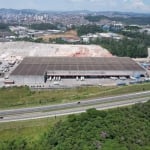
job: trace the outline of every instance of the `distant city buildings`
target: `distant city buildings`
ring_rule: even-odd
[[[83,13],[77,12],[79,13],[71,12],[43,12],[31,10],[7,10],[0,9],[0,24],[4,24],[9,25],[9,29],[5,30],[0,30],[0,41],[3,42],[8,41],[12,41],[18,39],[30,38],[34,40],[43,36],[53,34],[57,34],[65,32],[67,30],[77,28],[82,25],[95,25],[102,29],[102,30],[107,33],[99,33],[91,34],[90,31],[87,35],[83,35],[80,37],[60,37],[62,41],[72,43],[76,42],[80,42],[89,43],[91,39],[92,40],[96,39],[97,38],[111,38],[116,40],[120,40],[124,37],[115,33],[117,33],[121,31],[128,32],[133,32],[137,31],[142,32],[146,32],[150,35],[150,25],[142,25],[132,24],[128,25],[120,21],[114,21],[113,19],[109,19],[109,17],[114,17],[112,14],[104,17],[103,13],[99,14],[95,13],[95,14],[90,16],[98,15],[102,15],[104,18],[100,20],[96,21],[91,21],[86,18],[90,14],[87,12],[88,13]],[[56,26],[56,29],[40,30],[36,30],[31,28],[32,24],[40,24],[43,23],[47,23]],[[125,15],[121,17],[128,17]],[[134,28],[138,30],[132,30],[130,29],[135,29]],[[116,17],[120,17],[122,16],[118,16]]]

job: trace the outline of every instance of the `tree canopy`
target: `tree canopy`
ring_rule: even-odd
[[[150,101],[146,103],[140,103],[135,105],[131,107],[120,108],[104,111],[99,111],[95,109],[89,109],[86,113],[82,113],[78,115],[71,115],[66,119],[62,121],[58,121],[55,125],[42,135],[41,135],[39,140],[35,142],[31,142],[27,141],[24,137],[19,137],[15,138],[10,141],[0,141],[0,149],[3,150],[9,149],[14,150],[34,150],[35,148],[41,150],[150,150],[150,108]]]
[[[32,29],[39,30],[44,30],[53,29],[57,29],[57,26],[49,23],[42,23],[38,24],[32,24],[31,27]]]
[[[83,25],[77,28],[77,32],[79,36],[84,35],[90,33],[103,32],[103,30],[99,27],[101,26],[93,25]]]

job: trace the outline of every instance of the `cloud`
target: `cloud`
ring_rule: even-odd
[[[56,0],[52,2],[56,8],[57,7],[64,9],[78,10],[83,9],[99,11],[125,11],[142,12],[150,12],[150,5],[149,5],[145,3],[147,0]],[[58,6],[56,3],[59,1]],[[43,0],[43,1],[49,1],[47,0]],[[42,0],[37,0],[38,1],[42,1]],[[34,0],[35,2],[36,0]]]
[[[68,1],[75,2],[82,2],[86,0],[70,0]]]
[[[146,2],[145,4],[143,0],[125,0],[125,2],[124,9],[132,11],[137,11],[146,12],[150,12],[150,5],[147,4],[146,6]]]

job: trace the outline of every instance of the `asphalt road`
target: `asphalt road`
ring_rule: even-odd
[[[136,103],[146,102],[146,101],[150,100],[150,91],[146,91],[144,92],[134,93],[130,94],[126,94],[117,96],[101,98],[88,100],[80,101],[80,103],[78,102],[69,103],[54,105],[45,106],[29,108],[16,109],[8,110],[1,110],[0,112],[0,116],[4,118],[0,118],[0,122],[6,122],[17,121],[42,118],[57,116],[72,114],[84,112],[88,109],[90,108],[103,109],[107,109],[111,108],[118,107],[135,104]]]

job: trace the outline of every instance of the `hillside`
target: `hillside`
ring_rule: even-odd
[[[79,45],[55,44],[45,44],[41,43],[25,42],[6,42],[4,43],[0,42],[0,59],[8,59],[13,56],[18,57],[16,58],[33,57],[33,56],[40,57],[54,57],[52,56],[58,57],[62,56],[71,57],[75,56],[90,57],[112,57],[112,55],[108,50],[96,45]]]
[[[54,125],[44,133],[38,137],[35,141],[30,140],[22,136],[21,135],[10,140],[0,141],[0,149],[3,150],[9,149],[14,150],[24,150],[35,149],[35,147],[40,150],[99,150],[150,150],[150,108],[150,101],[143,104],[137,104],[131,107],[114,109],[106,111],[98,111],[94,109],[87,110],[87,112],[79,115],[71,115],[66,119],[60,120]]]
[[[84,18],[91,22],[98,22],[104,20],[108,20],[109,22],[114,21],[123,22],[121,23],[130,24],[135,24],[142,25],[146,25],[150,23],[150,16],[148,14],[144,16],[145,17],[138,15],[139,16],[134,15],[136,16],[129,16],[129,14],[125,16],[121,16],[121,14],[118,14],[118,17],[116,14],[116,16],[114,15],[110,17],[102,15],[91,16],[87,16]]]
[[[97,150],[146,150],[150,149],[150,109],[149,111],[150,105],[150,101],[146,104],[142,104],[136,105],[131,108],[120,108],[108,111],[97,111],[94,109],[88,110],[87,112],[80,115],[73,115],[69,116],[67,121],[57,123],[54,128],[50,131],[43,137],[42,146],[47,145],[44,149],[59,150],[59,149],[64,150]]]

